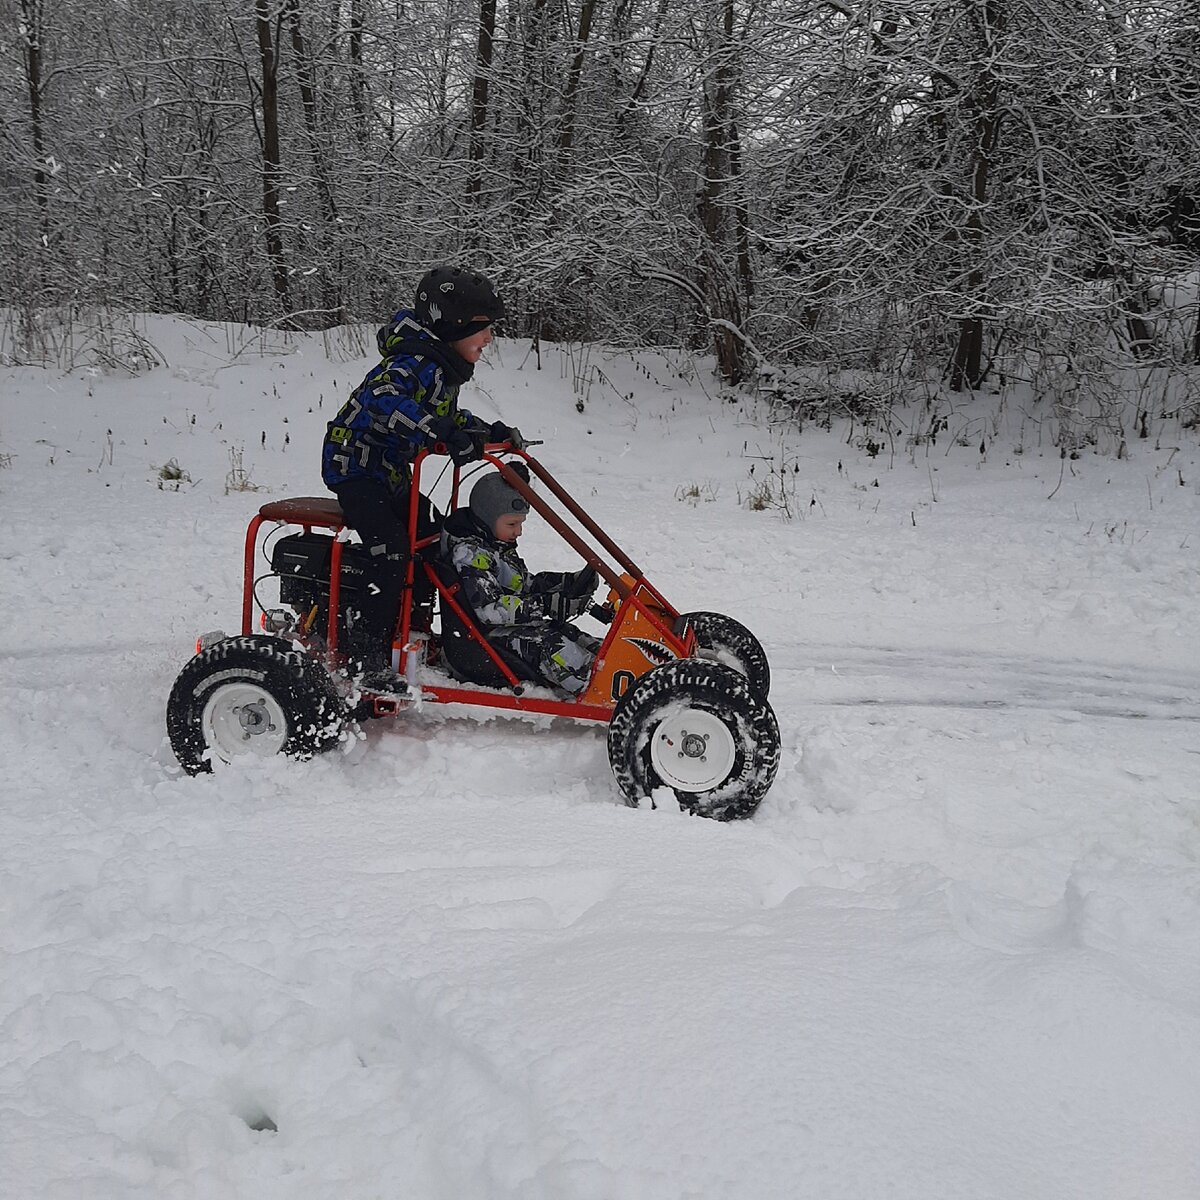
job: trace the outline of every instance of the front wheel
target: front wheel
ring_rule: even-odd
[[[760,642],[752,632],[738,621],[721,613],[700,611],[684,614],[683,618],[695,632],[698,651],[696,657],[728,666],[745,676],[765,699],[770,693],[770,669],[766,654]]]
[[[723,821],[751,816],[773,781],[779,765],[780,739],[776,718],[768,702],[741,673],[717,663],[688,659],[671,662],[642,675],[618,702],[608,729],[609,762],[628,804],[635,806],[660,787],[670,788],[684,810]]]
[[[167,704],[167,729],[172,748],[185,771],[193,776],[211,770],[213,760],[228,762],[247,756],[267,757],[280,753],[304,760],[336,746],[347,713],[328,675],[317,662],[277,638],[254,636],[227,638],[206,647],[187,664],[176,680]]]

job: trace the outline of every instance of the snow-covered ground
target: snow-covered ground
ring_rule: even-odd
[[[1031,422],[984,399],[950,417],[953,441],[867,456],[833,432],[768,430],[764,412],[723,400],[677,356],[602,356],[579,357],[509,342],[493,353],[467,403],[546,439],[538,454],[585,501],[679,607],[724,610],[756,630],[770,656],[784,751],[777,782],[752,821],[727,825],[621,804],[600,727],[427,709],[370,727],[363,742],[308,763],[252,761],[194,780],[178,773],[164,737],[164,702],[200,631],[237,628],[243,529],[265,498],[319,493],[318,442],[326,421],[369,362],[361,345],[154,319],[144,332],[168,364],[142,374],[0,369],[0,756],[0,1195],[8,1200],[369,1200],[793,1200],[1144,1200],[1194,1200],[1200,1191],[1200,461],[1193,434],[1130,441],[1131,457],[1062,460]],[[543,526],[526,532],[525,555],[539,567],[576,566]],[[745,503],[781,467],[793,516]],[[257,492],[227,489],[233,447]],[[171,459],[188,478],[159,479]]]

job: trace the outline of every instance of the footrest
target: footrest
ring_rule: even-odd
[[[368,699],[372,709],[372,716],[378,718],[398,715],[401,711],[410,707],[421,707],[421,693],[419,687],[402,692],[394,692],[369,694]]]

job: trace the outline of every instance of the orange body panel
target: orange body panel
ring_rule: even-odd
[[[617,614],[598,655],[589,686],[579,699],[582,703],[613,706],[634,680],[649,670],[673,659],[690,656],[694,651],[694,634],[689,628],[681,639],[673,633],[673,617],[654,599],[645,586],[626,575],[621,578],[629,587],[628,595],[617,610]],[[610,604],[618,604],[619,596],[615,588],[609,595]]]

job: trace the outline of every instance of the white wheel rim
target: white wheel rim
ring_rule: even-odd
[[[651,746],[651,764],[662,783],[681,791],[696,793],[712,790],[725,782],[736,764],[737,746],[733,734],[723,721],[707,711],[689,708],[666,716],[653,731]]]
[[[236,757],[247,755],[266,757],[280,753],[288,737],[287,719],[282,708],[271,694],[260,686],[247,682],[232,682],[218,687],[206,702],[201,719],[201,727],[205,743],[217,758],[227,762]]]

